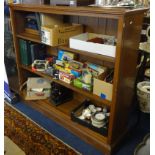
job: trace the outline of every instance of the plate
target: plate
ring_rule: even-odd
[[[146,135],[141,143],[139,144],[138,145],[135,150],[134,153],[134,155],[149,155],[150,153],[150,134],[149,134],[147,135]]]

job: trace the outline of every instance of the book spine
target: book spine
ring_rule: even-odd
[[[24,65],[28,65],[27,62],[27,45],[25,40],[23,40],[23,55],[24,61]]]
[[[22,56],[23,54],[22,58],[23,56],[23,64],[26,65],[30,65],[31,63],[31,57],[29,47],[29,43],[27,41],[23,40],[23,47],[22,45],[23,49]]]
[[[21,39],[19,39],[19,45],[20,57],[21,64],[24,64],[23,49],[23,40]]]

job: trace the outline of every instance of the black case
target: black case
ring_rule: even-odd
[[[100,133],[102,135],[107,136],[108,134],[108,128],[103,127],[99,128],[96,127],[92,125],[90,121],[82,120],[77,117],[77,115],[81,112],[82,112],[83,109],[87,107],[91,104],[96,105],[92,103],[88,100],[85,100],[82,104],[75,108],[71,113],[71,120],[72,120],[78,123],[91,129],[96,132]],[[108,125],[109,124],[105,125],[108,126]]]
[[[50,101],[56,106],[57,106],[64,103],[69,101],[73,99],[73,91],[61,85],[54,82],[51,84],[51,92]]]

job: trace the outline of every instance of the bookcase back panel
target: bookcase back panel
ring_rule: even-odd
[[[117,34],[118,20],[116,19],[114,19],[100,18],[94,17],[76,16],[60,15],[58,15],[63,17],[61,18],[60,19],[65,23],[75,23],[82,24],[84,27],[84,32],[88,32],[92,33],[103,34],[108,35],[117,36]],[[25,31],[26,24],[26,20],[25,16],[28,14],[30,14],[33,12],[28,12],[16,11],[15,13],[16,25],[17,29],[16,27],[17,34],[18,34]],[[50,14],[46,14],[44,15],[48,15]],[[48,19],[50,17],[49,15]],[[52,19],[52,16],[51,17]]]
[[[118,20],[114,19],[101,18],[91,17],[75,16],[65,16],[65,22],[76,23],[78,23],[84,25],[84,32],[88,32],[102,34],[117,36],[117,30],[118,24]]]
[[[32,73],[26,70],[22,69],[20,69],[20,71],[22,75],[22,79],[20,79],[22,84],[26,81],[27,81],[28,77],[38,77],[38,75]]]
[[[74,99],[82,104],[84,100],[89,99],[93,104],[103,107],[106,106],[100,102],[95,101],[97,100],[90,99],[87,97],[79,93],[75,92],[74,93]],[[108,106],[108,108],[109,108],[109,107]]]
[[[99,65],[108,67],[113,68],[114,67],[114,63],[107,62],[93,58],[87,56],[81,55],[79,55],[79,61],[84,62],[89,62]]]
[[[17,34],[18,34],[24,31],[25,27],[25,17],[24,19],[25,13],[23,12],[17,12],[19,11],[15,12],[14,16],[15,14],[15,20],[16,18],[15,22],[17,23],[15,23],[16,27]]]
[[[96,59],[88,56],[78,54],[74,54],[77,56],[75,57],[76,59],[77,60],[81,62],[89,62],[103,66],[109,67],[110,68],[114,68],[114,63],[112,62],[105,61]],[[47,53],[50,55],[57,56],[58,52],[58,49],[55,47],[47,46],[46,49],[47,49]]]
[[[46,49],[48,54],[50,55],[57,56],[57,48],[49,46],[47,46]]]

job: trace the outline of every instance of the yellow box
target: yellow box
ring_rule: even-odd
[[[82,25],[78,24],[64,24],[62,25],[45,26],[42,26],[41,29],[41,37],[42,43],[53,46],[55,46],[69,44],[69,38],[78,34],[81,34],[83,32],[83,28]]]

